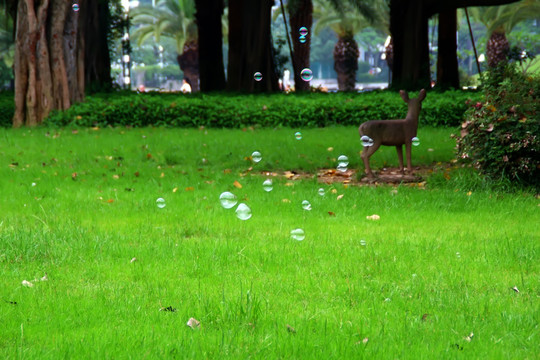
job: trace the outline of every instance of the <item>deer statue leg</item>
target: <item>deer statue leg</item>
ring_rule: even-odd
[[[365,147],[364,147],[363,151],[361,155],[361,156],[363,160],[366,172],[368,176],[368,177],[373,178],[374,176],[371,170],[369,163],[369,159],[374,152],[380,147],[380,143],[376,143],[371,146]]]
[[[402,145],[396,145],[397,154],[398,154],[399,165],[399,169],[402,174],[404,173],[403,158],[403,156]]]
[[[412,144],[410,140],[405,143],[406,150],[407,168],[409,173],[412,174],[412,169],[411,154],[411,150]]]

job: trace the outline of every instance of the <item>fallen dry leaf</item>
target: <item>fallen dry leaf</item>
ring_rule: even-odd
[[[515,286],[511,289],[513,290],[517,293],[519,293],[520,292],[518,288],[516,287],[518,286]]]
[[[187,187],[186,186],[185,191],[194,191],[194,187]]]
[[[117,179],[119,179],[119,175],[115,174],[111,177],[116,180]]]
[[[423,314],[421,319],[423,320],[421,321],[426,321],[429,316],[428,312],[427,314],[426,312],[425,314]]]
[[[469,335],[464,338],[467,342],[470,342],[474,336],[474,333],[471,332]]]
[[[135,257],[133,257],[130,262],[132,263],[138,260],[137,259],[136,257]]]
[[[34,285],[34,284],[26,280],[23,280],[22,283],[23,286],[28,287],[33,287]]]
[[[235,180],[233,184],[236,188],[241,189],[242,187],[242,186],[239,182]]]
[[[328,147],[327,150],[328,151],[330,152],[333,151],[333,147]]]
[[[331,193],[336,194],[337,193],[337,189],[333,189],[332,188]]]
[[[172,192],[175,193],[179,190],[178,189],[176,186],[175,188],[173,188]]]
[[[331,211],[328,211],[328,214],[331,216],[335,216],[335,213]]]
[[[363,344],[367,344],[369,340],[367,337],[363,339],[362,342]]]
[[[380,218],[380,216],[376,214],[374,214],[370,216],[366,216],[366,219],[371,220],[379,220]]]
[[[228,174],[232,172],[231,171],[230,169],[224,169],[223,172],[224,174]]]
[[[114,199],[109,199],[108,198],[107,203],[113,203],[114,201]]]
[[[282,199],[282,202],[285,203],[291,203],[291,201],[290,200],[285,198],[286,199]]]
[[[296,333],[296,330],[291,326],[287,324],[286,327],[288,332],[292,333]]]
[[[165,177],[165,174],[162,172],[160,175],[161,178]]]
[[[189,319],[186,325],[194,329],[198,328],[200,326],[200,322],[194,318],[193,317]]]
[[[337,200],[338,200],[342,199],[344,195],[342,194],[341,194],[337,196]]]

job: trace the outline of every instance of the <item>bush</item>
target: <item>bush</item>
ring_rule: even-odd
[[[149,126],[195,127],[199,126],[236,128],[257,125],[267,127],[285,126],[296,127],[321,127],[333,125],[359,125],[363,122],[375,119],[396,119],[405,117],[407,109],[406,105],[397,93],[386,91],[355,94],[346,93],[268,94],[247,95],[231,94],[209,94],[143,93],[119,92],[113,95],[109,94],[87,96],[85,101],[74,105],[66,111],[54,111],[47,120],[48,124],[58,126],[74,125],[79,126]],[[423,104],[423,108],[420,118],[420,125],[441,126],[458,126],[467,107],[466,102],[471,98],[475,101],[480,98],[477,93],[450,91],[445,93],[430,92]]]
[[[12,127],[12,121],[14,113],[14,93],[10,91],[0,91],[0,127]]]
[[[515,65],[510,64],[493,71],[488,75],[484,82],[485,94],[483,102],[470,103],[470,108],[465,115],[465,120],[462,125],[461,135],[458,139],[458,157],[464,162],[471,163],[484,174],[493,179],[502,180],[507,180],[524,185],[531,185],[536,188],[540,188],[540,113],[540,77],[528,75],[516,70]]]

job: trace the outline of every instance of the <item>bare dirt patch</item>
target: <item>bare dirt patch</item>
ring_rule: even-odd
[[[371,179],[367,178],[363,173],[359,175],[357,169],[349,169],[344,172],[334,169],[319,169],[316,174],[308,172],[297,171],[261,172],[262,175],[269,176],[282,176],[289,180],[299,180],[312,179],[316,178],[318,182],[329,184],[340,183],[360,186],[364,185],[393,184],[408,183],[423,184],[425,179],[434,171],[434,165],[425,165],[421,166],[413,167],[412,175],[408,173],[402,174],[398,167],[393,167],[383,168],[374,172],[375,178]]]

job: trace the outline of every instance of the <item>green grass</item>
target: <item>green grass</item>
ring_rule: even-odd
[[[313,180],[293,182],[276,177],[272,192],[262,191],[263,170],[309,170],[334,166],[337,155],[348,154],[352,168],[360,168],[358,131],[351,127],[302,130],[302,141],[294,140],[295,129],[222,130],[142,129],[68,129],[0,130],[0,324],[0,358],[44,359],[71,358],[339,358],[482,358],[537,358],[539,351],[539,200],[529,193],[495,192],[462,168],[436,173],[424,188],[404,186],[360,187],[318,184]],[[419,129],[420,146],[413,149],[413,165],[451,161],[454,144],[447,129]],[[236,218],[234,210],[221,208],[218,198],[223,191],[231,191],[252,208],[253,217],[245,222]],[[371,161],[374,168],[397,164],[395,149],[381,149]],[[305,229],[305,241],[293,241],[288,234],[293,228]],[[248,158],[255,149],[261,152],[264,160],[255,165]],[[195,331],[185,325],[191,316],[202,322]],[[304,198],[312,202],[312,211],[304,211],[300,205]],[[167,207],[158,210],[156,198],[164,197]],[[381,215],[379,222],[365,219],[372,214]],[[32,288],[21,286],[24,279],[35,283]],[[316,193],[321,186],[327,191],[323,198]],[[177,312],[159,311],[171,305]],[[32,281],[47,274],[49,281]],[[241,190],[233,186],[235,180],[242,184]],[[472,341],[464,339],[472,332]]]

